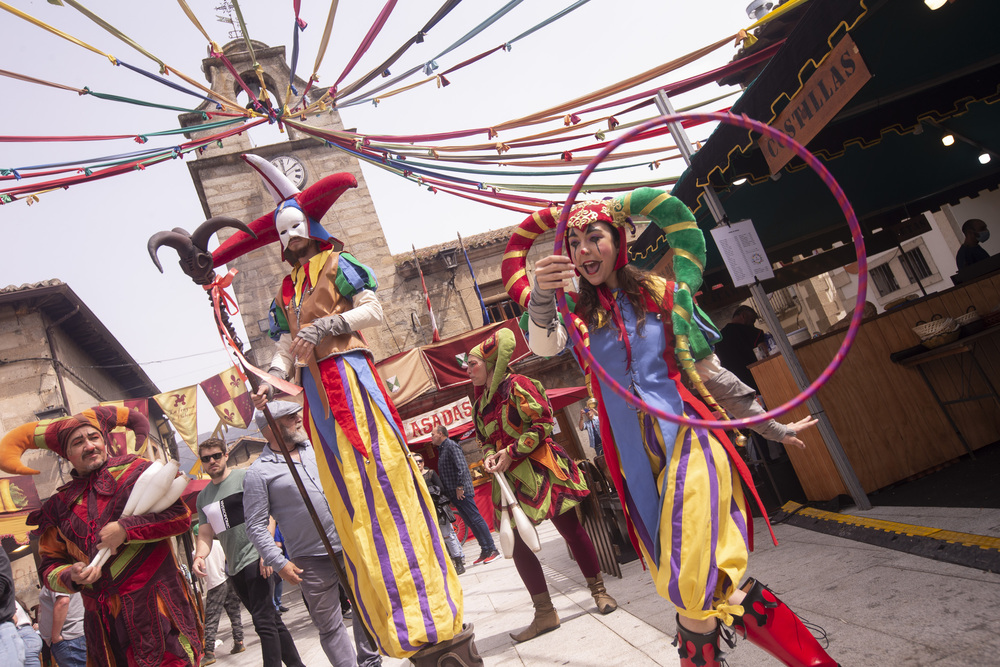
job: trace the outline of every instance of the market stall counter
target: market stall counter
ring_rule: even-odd
[[[1000,384],[1000,335],[995,312],[1000,306],[1000,273],[994,273],[911,302],[862,323],[855,344],[838,371],[817,395],[866,493],[870,493],[936,467],[1000,440],[1000,402],[996,389]],[[800,435],[807,446],[805,451],[789,447],[788,453],[808,501],[826,501],[847,493],[818,430],[811,429]],[[921,322],[965,316],[972,309],[983,315],[988,326],[975,333],[958,338],[953,348],[936,353],[915,347],[922,343],[912,328]],[[799,391],[780,353],[749,366],[767,406],[777,406],[793,398]],[[793,347],[809,380],[813,381],[831,361],[846,333],[838,331]],[[808,409],[803,405],[782,418],[788,422],[808,415]],[[895,355],[900,364],[890,358],[899,351],[909,351],[911,355]]]

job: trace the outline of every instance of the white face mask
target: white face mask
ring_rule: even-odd
[[[282,250],[286,249],[289,241],[291,237],[309,238],[309,228],[308,221],[304,213],[299,209],[293,206],[286,206],[279,211],[275,216],[275,227],[278,232]]]

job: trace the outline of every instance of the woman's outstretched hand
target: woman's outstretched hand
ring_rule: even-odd
[[[535,281],[538,288],[549,290],[555,290],[561,287],[565,289],[572,288],[571,280],[576,276],[573,264],[569,257],[562,255],[550,255],[538,260],[535,265]]]
[[[797,437],[797,434],[805,429],[813,427],[819,420],[811,416],[808,416],[798,421],[785,425],[794,432],[786,437],[780,442],[785,445],[793,445],[801,449],[805,449],[805,443]]]

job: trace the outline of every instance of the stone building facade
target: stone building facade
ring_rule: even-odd
[[[24,423],[73,414],[105,401],[150,397],[160,392],[146,374],[69,286],[58,280],[0,288],[0,385],[5,389],[0,395],[0,433],[4,433]],[[60,486],[70,480],[71,465],[48,450],[30,450],[21,457],[26,465],[41,472],[31,479],[40,499],[44,501]],[[31,550],[24,550],[11,554],[16,586],[30,606],[37,601],[37,576]],[[151,400],[149,406],[152,425],[147,455],[160,457],[163,443],[174,443],[174,436],[157,405]],[[28,539],[22,516],[25,512],[5,514],[2,545],[10,552]],[[0,471],[0,478],[10,477]]]

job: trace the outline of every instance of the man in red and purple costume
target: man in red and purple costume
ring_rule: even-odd
[[[43,585],[58,593],[82,593],[86,613],[84,622],[89,664],[103,667],[168,665],[175,666],[198,665],[202,655],[202,629],[190,591],[181,574],[167,539],[190,529],[190,512],[180,500],[160,513],[121,517],[135,482],[151,462],[133,455],[108,457],[109,431],[121,425],[134,431],[137,448],[142,445],[149,431],[149,422],[143,414],[123,408],[98,406],[69,417],[29,423],[10,431],[0,442],[0,468],[12,474],[38,474],[19,459],[25,449],[48,449],[67,459],[73,467],[72,479],[28,517],[28,524],[37,525],[41,563],[39,573]],[[113,555],[100,569],[89,566],[99,549],[109,547]]]

